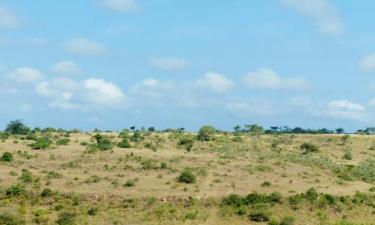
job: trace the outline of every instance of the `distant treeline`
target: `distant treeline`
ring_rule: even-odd
[[[229,133],[227,132],[238,134],[246,133],[257,134],[349,134],[342,128],[338,128],[333,130],[325,128],[317,129],[306,129],[299,127],[291,128],[287,126],[273,126],[267,129],[266,129],[259,125],[255,124],[247,124],[243,126],[238,125],[234,126],[232,131],[227,131],[214,129],[219,133]],[[46,128],[31,128],[26,125],[20,120],[9,121],[3,133],[27,135],[25,134],[40,132],[44,133],[49,132],[59,132],[78,133],[83,131],[76,129],[67,130],[65,129],[48,127]],[[127,131],[154,132],[183,132],[186,130],[183,128],[171,128],[159,130],[154,127],[147,128],[143,127],[137,128],[136,126],[132,126],[123,130],[123,131]],[[375,134],[375,127],[369,127],[369,128],[357,130],[354,134],[364,134],[368,135]],[[109,130],[103,131],[99,129],[94,129],[93,132],[113,132]]]

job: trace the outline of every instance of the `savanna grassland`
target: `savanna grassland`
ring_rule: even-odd
[[[311,224],[344,225],[375,224],[375,137],[367,135],[323,134],[267,134],[234,132],[215,132],[208,129],[197,134],[178,130],[169,130],[164,132],[152,131],[94,132],[87,133],[76,131],[52,130],[37,130],[23,134],[1,133],[0,154],[0,224],[8,225],[29,224],[57,224],[61,225],[82,224],[104,225],[109,224],[193,224],[221,225],[234,224],[307,225]]]

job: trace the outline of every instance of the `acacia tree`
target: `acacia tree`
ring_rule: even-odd
[[[10,122],[9,122],[5,130],[7,132],[13,134],[24,135],[30,132],[30,128],[25,125],[21,120],[15,120]]]

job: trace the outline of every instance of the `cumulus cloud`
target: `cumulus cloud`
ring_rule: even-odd
[[[95,56],[103,54],[106,50],[105,46],[97,42],[83,38],[75,38],[67,40],[63,44],[63,49],[67,52],[73,54],[89,56]]]
[[[124,95],[120,88],[116,85],[114,83],[108,82],[102,79],[91,78],[83,81],[82,82],[85,89],[85,94],[86,100],[92,103],[97,104],[109,105],[119,103],[124,97]]]
[[[314,102],[310,98],[306,97],[297,97],[292,99],[291,104],[300,107],[308,113],[315,116],[320,117],[328,118],[338,120],[350,120],[363,122],[368,120],[367,110],[362,104],[345,99],[328,101],[324,101]]]
[[[167,70],[177,70],[186,68],[188,66],[188,62],[186,60],[178,58],[159,58],[153,57],[149,59],[149,63],[153,66],[160,69]]]
[[[13,29],[18,28],[21,24],[21,22],[17,15],[12,11],[0,5],[0,28],[8,28]]]
[[[64,75],[62,76],[69,75],[78,75],[82,73],[81,69],[79,67],[75,62],[69,61],[61,61],[55,64],[51,67],[51,71],[59,75]]]
[[[9,77],[14,80],[21,83],[30,83],[35,82],[42,79],[43,78],[43,74],[38,70],[33,68],[27,67],[21,67],[14,70],[8,74]]]
[[[97,0],[99,4],[111,10],[121,12],[126,12],[135,10],[139,7],[138,6],[135,0]]]
[[[368,55],[360,59],[359,63],[358,63],[360,70],[364,71],[365,72],[371,72],[375,71],[375,53]]]
[[[305,79],[296,77],[294,78],[283,78],[273,70],[268,68],[264,68],[248,73],[244,78],[244,82],[246,86],[252,89],[259,89],[282,90],[305,90],[309,88],[309,83]]]
[[[50,100],[49,106],[54,109],[71,110],[79,109],[83,110],[87,110],[93,107],[100,106],[116,106],[124,99],[125,95],[119,87],[113,83],[106,81],[102,79],[92,78],[80,81],[64,77],[60,77],[47,81],[41,82],[35,86],[35,90],[36,94]]]
[[[155,79],[149,78],[144,80],[133,86],[130,90],[131,94],[135,96],[151,98],[161,98],[166,97],[166,95],[170,94],[174,95],[176,93],[171,93],[176,90],[176,84],[172,81],[160,81]]]
[[[347,100],[343,99],[345,100],[341,100],[331,101],[325,104],[326,107],[325,114],[333,118],[350,119],[354,120],[358,120],[360,121],[365,119],[366,115],[366,108],[360,104]]]
[[[226,109],[227,109],[234,114],[240,117],[246,118],[255,115],[259,115],[263,116],[273,114],[275,111],[275,106],[269,102],[268,101],[256,100],[247,100],[249,101],[244,101],[230,102],[225,104]]]
[[[218,93],[224,93],[229,91],[234,88],[234,84],[232,80],[228,78],[221,74],[214,72],[208,72],[206,74],[194,81],[194,86],[202,89],[212,91]]]
[[[280,0],[282,4],[313,20],[313,21],[320,31],[321,33],[329,35],[335,35],[342,34],[345,29],[339,11],[335,5],[329,0]]]

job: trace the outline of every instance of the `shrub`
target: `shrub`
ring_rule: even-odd
[[[154,164],[156,163],[152,160],[150,159],[146,159],[148,160],[145,160],[141,163],[142,167],[144,170],[148,170],[157,169],[157,165]]]
[[[352,172],[353,176],[362,180],[366,182],[373,183],[375,182],[375,161],[370,159],[362,162],[352,170]]]
[[[350,150],[346,150],[343,156],[343,159],[348,160],[352,160],[353,159],[353,155],[351,151]]]
[[[32,175],[30,171],[26,169],[22,169],[22,173],[20,177],[19,178],[20,181],[24,183],[32,183],[33,179]]]
[[[300,145],[300,149],[303,150],[303,154],[306,154],[319,152],[319,148],[315,145],[311,143],[304,143]]]
[[[110,139],[105,137],[100,134],[95,134],[93,138],[96,142],[96,143],[89,146],[93,148],[93,150],[100,149],[98,150],[104,151],[112,149],[113,147],[112,143]]]
[[[245,199],[244,199],[246,204],[249,205],[254,205],[262,203],[269,203],[270,201],[269,197],[267,195],[263,194],[260,194],[255,192],[247,195]]]
[[[129,180],[123,185],[126,187],[131,187],[135,186],[135,181],[133,180]]]
[[[123,138],[121,142],[118,143],[118,147],[121,148],[131,148],[131,145],[128,139],[127,138]]]
[[[18,196],[25,193],[26,192],[25,187],[21,184],[17,184],[10,186],[6,191],[6,195],[9,196]]]
[[[184,147],[186,150],[186,151],[190,152],[192,150],[194,143],[194,142],[193,138],[189,136],[185,136],[181,137],[178,141],[177,145],[180,147]]]
[[[244,203],[243,198],[242,198],[238,195],[234,194],[231,194],[227,197],[223,198],[221,205],[222,203],[222,205],[231,206],[239,207],[243,205]]]
[[[142,136],[140,131],[135,131],[131,137],[130,136],[130,141],[138,143],[136,142],[140,142],[144,140],[144,137]]]
[[[91,215],[96,215],[98,211],[98,208],[96,207],[90,207],[87,211],[88,214]]]
[[[52,143],[53,142],[49,139],[51,138],[45,137],[40,137],[42,138],[37,138],[35,141],[35,142],[30,145],[33,149],[37,149],[37,150],[41,149],[45,149],[49,147]]]
[[[7,152],[3,153],[3,154],[0,159],[0,161],[7,162],[9,162],[13,160],[13,156],[10,152]]]
[[[40,195],[43,197],[48,197],[52,196],[53,193],[51,189],[50,188],[47,188],[43,189],[43,190]]]
[[[167,169],[168,165],[167,167],[167,163],[163,162],[160,164],[160,168],[163,169]]]
[[[211,126],[203,126],[198,132],[197,139],[201,141],[209,141],[213,140],[214,136],[216,132],[215,128]]]
[[[70,143],[70,139],[66,138],[61,138],[63,139],[59,139],[56,143],[58,145],[68,145]]]
[[[0,216],[0,224],[3,225],[21,225],[26,223],[24,221],[19,219],[12,215],[7,213],[1,213]]]
[[[109,150],[113,148],[111,141],[109,139],[105,138],[106,139],[102,139],[98,144],[97,142],[97,146],[100,150],[104,151]]]
[[[192,184],[190,183],[195,183],[196,181],[196,176],[189,170],[184,170],[180,175],[178,178],[178,182],[183,183]]]
[[[312,203],[316,201],[318,197],[318,193],[317,192],[314,188],[310,188],[310,190],[309,188],[305,194],[304,193],[304,198]]]
[[[5,131],[12,134],[25,135],[30,131],[30,128],[25,125],[21,120],[16,120],[9,122],[9,123],[6,128]]]
[[[101,177],[100,177],[96,175],[93,175],[91,176],[84,181],[86,184],[99,183],[101,181]]]
[[[270,187],[271,185],[272,184],[268,181],[264,181],[261,185],[261,187]]]
[[[287,216],[285,217],[280,221],[279,225],[293,225],[295,222],[295,218],[291,216]]]
[[[56,222],[55,220],[56,224],[61,225],[71,225],[75,224],[75,219],[76,215],[75,213],[67,212],[63,212],[59,214],[57,219]]]
[[[270,212],[263,209],[257,209],[259,210],[255,210],[255,211],[250,213],[249,218],[251,221],[258,222],[267,222],[269,221],[271,217],[271,213]]]

